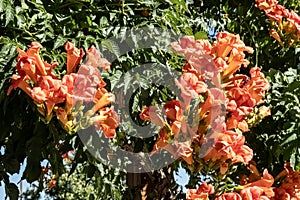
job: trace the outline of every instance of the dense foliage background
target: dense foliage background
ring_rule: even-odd
[[[248,145],[255,151],[254,158],[260,171],[267,168],[272,175],[278,174],[283,168],[284,162],[289,161],[294,169],[300,170],[300,138],[300,106],[299,102],[300,92],[300,53],[299,46],[282,46],[269,35],[271,24],[263,12],[255,7],[255,1],[249,0],[237,1],[181,0],[153,1],[155,0],[123,1],[105,0],[101,1],[87,0],[1,0],[0,5],[0,126],[1,127],[0,140],[1,153],[0,160],[0,182],[5,185],[6,193],[12,199],[18,199],[19,191],[15,184],[9,182],[9,176],[20,171],[20,164],[27,160],[26,168],[22,178],[30,182],[39,181],[37,193],[47,185],[42,178],[43,170],[40,163],[45,159],[51,166],[51,176],[55,175],[59,184],[51,190],[47,190],[50,196],[57,198],[75,199],[95,198],[110,199],[132,199],[143,186],[126,187],[126,173],[112,169],[96,161],[84,147],[77,134],[71,135],[56,126],[58,121],[47,125],[41,121],[31,100],[20,90],[13,91],[11,95],[6,95],[11,76],[15,71],[16,48],[26,49],[32,40],[43,44],[42,55],[49,62],[58,61],[61,68],[65,62],[65,54],[63,46],[67,40],[72,41],[76,46],[89,47],[93,44],[99,48],[104,45],[111,53],[118,53],[118,47],[107,39],[111,37],[123,36],[131,27],[160,27],[164,29],[170,29],[176,33],[184,35],[193,35],[197,38],[208,38],[213,41],[217,32],[228,31],[240,35],[245,44],[254,48],[254,53],[248,56],[250,67],[261,66],[272,86],[268,92],[265,102],[271,109],[271,115],[255,126],[246,135]],[[112,63],[111,70],[104,75],[109,87],[113,87],[119,76],[139,64],[153,61],[178,70],[178,63],[183,63],[180,57],[168,52],[142,50],[133,52],[120,56]],[[178,170],[179,160],[164,169],[147,175],[154,184],[148,194],[148,198],[184,198],[183,192],[179,190],[172,173]],[[131,117],[137,121],[138,115],[142,105],[150,105],[152,101],[162,102],[172,98],[171,94],[165,95],[164,88],[150,87],[136,94]],[[144,148],[149,150],[154,143],[150,140],[143,140],[119,133],[116,140],[118,144],[132,147],[137,151]],[[300,5],[297,0],[278,1],[287,8],[300,12]],[[75,148],[77,153],[70,164],[66,164],[61,155]],[[192,173],[188,188],[195,188],[203,177]],[[84,181],[90,187],[70,190],[79,179]],[[75,192],[81,193],[74,197],[66,194]],[[38,195],[34,190],[27,195]],[[74,174],[67,179],[66,173]],[[63,141],[62,148],[56,146]],[[235,181],[236,177],[233,173],[231,178]],[[162,173],[168,180],[161,178]],[[245,170],[243,166],[238,170]]]

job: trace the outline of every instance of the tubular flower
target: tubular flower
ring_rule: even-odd
[[[113,101],[114,103],[115,98],[113,94],[109,93],[105,93],[100,99],[95,99],[96,102],[92,109],[95,112],[104,107],[112,103]]]
[[[235,57],[239,58],[239,60],[243,59],[245,55],[242,53],[245,51],[249,53],[253,53],[253,49],[250,47],[245,46],[245,44],[240,39],[239,35],[235,35],[227,32],[219,32],[216,37],[217,37],[217,40],[214,44],[212,48],[213,49],[213,53],[216,53],[216,57],[218,57],[224,59],[228,58],[230,63]]]
[[[231,53],[228,59],[228,64],[226,68],[224,69],[223,74],[224,77],[228,77],[234,73],[239,69],[240,69],[241,65],[244,65],[244,67],[247,67],[249,63],[249,61],[245,59],[244,60],[245,54],[243,52],[239,52],[239,50],[235,48],[236,49],[232,49]]]
[[[92,46],[87,50],[86,54],[87,52],[88,59],[86,63],[85,64],[89,66],[92,66],[96,68],[96,67],[100,67],[107,71],[108,69],[109,71],[111,63],[106,60],[105,58],[101,58],[101,55],[99,51],[93,46]]]
[[[225,130],[226,130],[225,117],[225,112],[224,108],[225,100],[226,99],[224,94],[223,94],[221,90],[214,88],[210,88],[212,89],[209,89],[207,94],[207,98],[204,103],[200,103],[199,106],[200,108],[198,112],[199,113],[195,119],[197,119],[202,122],[204,122],[198,125],[198,134],[202,134],[210,130],[213,132],[221,132]]]
[[[43,88],[39,87],[34,87],[32,90],[32,98],[35,102],[40,103],[42,103],[47,100],[47,95],[45,91],[41,89]]]
[[[272,23],[273,27],[270,31],[270,35],[278,41],[281,46],[285,45],[290,46],[294,45],[296,46],[300,44],[300,18],[292,9],[291,11],[287,9],[281,5],[279,5],[277,1],[273,0],[265,1],[267,0],[256,0],[256,7],[257,7],[261,10],[263,10]]]
[[[160,149],[166,149],[166,148],[169,143],[170,135],[169,137],[170,133],[170,129],[166,126],[162,128],[161,128],[159,132],[159,137],[157,141],[155,143],[152,150],[152,153],[154,153]],[[174,153],[174,152],[173,148],[169,149],[166,150],[171,150],[168,152]]]
[[[45,116],[47,116],[51,115],[53,109],[55,104],[63,103],[65,100],[66,95],[67,91],[67,87],[63,86],[61,80],[56,80],[54,79],[50,76],[42,76],[38,81],[38,82],[37,86],[32,89],[32,98],[35,102],[40,103],[45,103],[46,105]]]
[[[199,79],[199,77],[193,73],[185,73],[181,76],[180,80],[181,84],[184,80],[186,83],[187,87],[191,88],[188,90],[194,90],[197,94],[201,94],[206,92],[207,90],[207,85],[202,81],[204,80]]]
[[[234,129],[244,132],[249,131],[249,125],[248,116],[252,114],[258,104],[263,103],[263,99],[265,92],[269,87],[268,83],[259,68],[250,69],[250,77],[237,73],[242,66],[247,68],[249,61],[245,58],[247,53],[253,53],[253,49],[245,45],[239,36],[226,32],[218,32],[217,39],[212,45],[206,40],[197,40],[192,36],[186,36],[182,38],[178,42],[171,45],[174,51],[184,55],[186,62],[182,70],[182,76],[175,82],[181,91],[179,100],[175,100],[167,102],[164,107],[165,122],[156,114],[156,110],[148,108],[142,110],[140,114],[141,119],[152,122],[161,127],[158,139],[153,147],[153,151],[163,148],[180,157],[189,164],[193,164],[195,156],[190,155],[197,155],[201,158],[201,162],[214,164],[215,168],[219,168],[221,174],[225,174],[231,165],[240,162],[247,164],[252,159],[253,155],[252,149],[245,145],[245,137],[239,133]],[[187,148],[189,143],[181,144],[177,138],[192,138],[192,149]],[[266,116],[268,112],[267,109],[260,109],[262,117]],[[193,102],[199,102],[193,106]],[[269,7],[266,3],[264,6]],[[170,142],[174,143],[172,146]]]
[[[53,71],[53,69],[57,67],[58,65],[59,67],[59,63],[58,62],[54,62],[50,64],[44,61],[44,63],[47,75],[51,76],[53,79],[58,79],[58,77]]]
[[[187,62],[190,66],[196,73],[196,75],[200,75],[204,78],[212,80],[216,83],[218,82],[213,80],[218,77],[215,75],[217,74],[217,70],[215,66],[211,60],[210,53],[211,55],[211,45],[207,43],[209,42],[206,40],[197,40],[192,36],[185,36],[177,43],[172,43],[171,45],[174,51],[181,54],[184,54],[187,61]]]
[[[10,94],[11,90],[19,87],[23,90],[30,96],[29,91],[31,91],[29,84],[27,84],[27,81],[32,81],[35,85],[37,82],[38,77],[47,75],[46,69],[44,64],[40,56],[39,55],[39,51],[42,46],[38,43],[36,42],[32,42],[29,49],[25,52],[18,48],[17,49],[17,50],[19,54],[17,58],[17,63],[15,67],[17,69],[18,75],[18,76],[13,75],[12,79],[12,83],[11,86],[8,91],[8,94]],[[18,78],[19,76],[18,81],[17,80],[17,76]]]
[[[229,192],[231,193],[225,193],[215,199],[216,200],[243,200],[241,196],[237,193],[233,192]]]
[[[189,141],[185,141],[187,142],[178,143],[176,146],[176,154],[174,155],[177,155],[183,159],[184,161],[190,165],[193,163],[193,159],[192,155],[193,151],[191,147],[190,147],[191,145]]]
[[[181,142],[177,142],[176,138],[180,136],[180,131],[187,133],[193,134],[193,131],[186,127],[182,122],[183,118],[184,106],[182,102],[178,100],[171,100],[173,101],[166,102],[163,107],[163,112],[165,119],[164,121],[157,113],[157,109],[155,106],[151,106],[144,108],[140,114],[140,118],[144,120],[149,121],[161,127],[158,135],[158,139],[154,145],[152,151],[152,155],[160,149],[164,149],[168,151],[176,157],[180,157],[184,160],[189,164],[192,164],[193,160],[192,159],[192,154],[193,152],[190,146],[191,141]],[[171,144],[169,143],[174,142]]]
[[[263,73],[259,72],[262,70],[260,68],[256,67],[252,68],[251,68],[250,72],[251,78],[245,85],[245,87],[251,96],[256,102],[256,104],[262,103],[261,102],[262,100],[265,95],[265,93],[269,88],[270,86],[268,82],[265,78]]]
[[[211,148],[205,153],[203,157],[205,161],[219,161],[224,162],[228,160],[228,159],[232,160],[232,163],[238,163],[240,162],[247,163],[252,159],[253,155],[253,153],[251,149],[245,145],[244,144],[245,140],[244,136],[232,131],[224,131],[226,132],[216,134],[213,137],[215,141]],[[220,170],[222,170],[223,174],[228,170],[223,168]],[[206,139],[209,140],[209,138]]]
[[[192,150],[190,147],[190,143],[179,143],[175,142],[172,146],[170,143],[174,138],[178,137],[182,124],[182,119],[183,115],[182,104],[180,101],[174,100],[166,103],[163,107],[163,112],[166,118],[166,122],[164,122],[162,118],[157,114],[157,109],[155,106],[151,106],[144,108],[140,114],[141,119],[148,121],[150,121],[155,124],[161,127],[159,134],[158,140],[156,142],[153,147],[152,154],[153,154],[160,149],[164,149],[168,151],[174,155],[174,156],[183,158],[187,163],[192,164]]]
[[[244,132],[248,131],[248,124],[246,120],[245,122],[245,117],[252,113],[255,106],[264,102],[261,100],[265,97],[265,93],[269,88],[269,84],[262,73],[260,72],[260,68],[254,67],[250,71],[251,78],[243,76],[232,78],[229,84],[224,88],[228,88],[228,93],[227,110],[232,114],[227,120],[227,128],[230,129],[238,128]]]
[[[62,78],[62,85],[66,86],[68,90],[67,91],[68,94],[72,94],[74,89],[74,83],[76,79],[78,76],[78,74],[72,73],[68,75],[64,75]]]
[[[213,46],[214,50],[216,53],[216,57],[224,58],[228,56],[228,55],[234,47],[235,44],[240,41],[239,36],[237,35],[231,34],[227,32],[221,32],[219,33],[218,33],[216,37],[217,37],[218,42],[215,44],[218,44]]]
[[[260,187],[269,188],[273,185],[274,181],[274,180],[273,176],[269,174],[267,169],[265,169],[263,173],[263,177],[260,177],[262,178],[258,180],[253,182],[246,185],[246,187],[251,186],[256,186]]]
[[[267,170],[265,169],[261,178],[260,175],[255,165],[255,164],[250,163],[248,168],[249,168],[251,173],[249,177],[248,178],[244,177],[243,178],[242,182],[247,183],[239,187],[241,188],[240,194],[243,199],[259,199],[268,200],[273,199],[275,195],[274,190],[275,189],[271,186],[274,184],[274,180],[273,176],[269,174]],[[246,182],[251,181],[253,182],[248,183]]]
[[[172,121],[181,121],[183,116],[181,115],[183,115],[180,101],[176,100],[171,100],[173,101],[170,101],[166,103],[165,103],[163,108],[164,110],[164,112],[167,118],[168,119]]]
[[[283,181],[281,183],[278,187],[274,189],[275,193],[275,197],[274,200],[295,200],[300,199],[300,172],[296,172],[291,168],[289,163],[286,163],[285,165],[285,169],[275,178],[278,179],[284,177]]]
[[[282,43],[281,39],[278,33],[275,29],[270,29],[269,33],[271,37],[272,37],[277,40],[281,45]]]
[[[73,96],[73,98],[79,101],[89,102],[93,101],[96,103],[102,96],[102,95],[95,99],[95,95],[100,93],[96,90],[102,89],[107,84],[102,80],[101,75],[101,73],[97,68],[83,64],[80,68],[76,74],[74,73],[69,74],[71,75],[64,75],[68,77],[64,80],[65,84],[69,84],[72,88],[71,92]]]
[[[164,104],[163,108],[164,114],[166,115],[167,121],[168,119],[172,131],[172,135],[177,136],[181,128],[181,125],[183,117],[183,112],[181,102],[177,100],[172,100],[174,101],[170,101],[165,104]]]
[[[140,112],[140,118],[143,120],[151,122],[155,124],[160,127],[163,127],[164,126],[164,122],[162,118],[158,115],[157,110],[158,109],[154,106],[143,107],[141,114]]]
[[[240,194],[242,198],[242,199],[249,200],[253,200],[257,199],[262,200],[271,200],[269,199],[273,196],[273,192],[270,196],[270,194],[265,194],[264,190],[262,188],[255,186],[251,187],[250,187],[243,189],[240,193]]]
[[[44,64],[39,54],[40,48],[42,48],[42,45],[37,42],[32,42],[29,49],[28,49],[26,53],[28,56],[28,57],[33,59],[35,63],[38,73],[43,76],[47,75],[46,69]]]
[[[183,99],[183,101],[185,105],[189,105],[192,99],[195,99],[199,97],[199,95],[195,90],[191,89],[190,88],[189,84],[185,81],[181,79],[178,81],[176,81],[176,83],[181,89],[181,96]]]
[[[119,122],[119,118],[117,114],[113,109],[112,107],[107,107],[99,110],[99,113],[95,116],[91,118],[91,122],[95,124],[96,129],[100,130],[100,128],[103,132],[106,138],[111,138],[115,137],[116,131],[115,131],[118,126]]]
[[[256,7],[257,7],[261,10],[269,10],[273,8],[277,5],[277,0],[256,0]]]
[[[22,57],[19,59],[17,64],[16,67],[17,70],[19,75],[23,76],[27,75],[32,82],[35,83],[37,82],[37,78],[36,69],[33,59],[30,59],[30,58],[26,56],[27,57]]]
[[[276,5],[276,6],[266,12],[266,14],[269,18],[271,21],[275,21],[279,23],[281,23],[283,18],[284,17],[288,17],[288,10],[286,10],[283,6],[279,5]]]
[[[205,183],[207,182],[203,182],[199,187],[198,189],[189,189],[186,194],[186,199],[189,200],[209,200],[209,195],[214,193],[214,187],[210,184]]]
[[[28,83],[27,82],[28,78],[26,76],[22,77],[18,75],[14,74],[13,76],[12,74],[11,80],[11,84],[9,88],[8,87],[7,95],[9,95],[10,94],[12,89],[20,88],[21,89],[29,96],[32,97],[31,93],[32,89]]]
[[[174,51],[181,54],[184,54],[187,60],[189,60],[191,56],[200,55],[205,51],[209,51],[211,50],[211,46],[209,42],[205,40],[197,40],[197,42],[193,36],[185,36],[177,43],[172,43],[171,45]]]
[[[217,42],[214,43],[213,48],[213,52],[215,52],[215,56],[219,59],[215,59],[217,62],[217,66],[220,66],[220,62],[223,67],[219,67],[223,72],[223,77],[229,77],[239,69],[242,65],[246,68],[249,63],[249,61],[245,59],[245,55],[243,52],[253,53],[253,49],[250,47],[245,46],[245,45],[240,39],[239,35],[234,35],[230,33],[226,32],[221,32],[217,34]]]
[[[41,46],[38,42],[32,42],[28,50],[25,52],[17,48],[18,54],[16,68],[18,74],[13,74],[11,84],[7,92],[8,96],[12,89],[20,88],[33,100],[37,107],[39,113],[45,123],[49,123],[54,114],[64,129],[71,133],[75,133],[80,128],[86,128],[85,125],[93,124],[98,128],[102,129],[106,137],[110,138],[114,137],[119,121],[117,116],[113,109],[108,107],[114,100],[114,96],[104,88],[106,84],[101,77],[101,72],[98,68],[98,65],[106,70],[109,69],[110,63],[105,59],[100,57],[100,52],[93,47],[88,50],[88,60],[86,64],[82,64],[78,71],[76,72],[78,66],[81,61],[84,54],[83,49],[76,48],[72,43],[68,42],[64,45],[67,52],[67,73],[61,78],[54,73],[53,69],[59,65],[57,62],[51,63],[43,62],[39,54]],[[94,103],[91,110],[85,111],[85,102],[90,103]]]
[[[84,55],[84,52],[82,48],[79,49],[75,47],[72,43],[68,41],[65,45],[65,49],[67,52],[67,74],[69,74],[73,72],[75,72],[76,69],[75,68],[77,67]]]

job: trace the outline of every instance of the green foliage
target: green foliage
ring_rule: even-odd
[[[5,187],[6,194],[10,197],[11,200],[17,200],[19,195],[19,191],[17,187],[14,183],[8,183],[10,184],[6,184]]]
[[[91,164],[85,164],[77,166],[74,172],[70,174],[70,168],[67,167],[67,171],[58,178],[58,183],[56,187],[52,190],[45,191],[49,198],[72,200],[73,199],[114,199],[118,200],[121,199],[121,193],[124,193],[125,189],[124,179],[118,174],[119,172],[112,170],[108,168],[102,164],[95,166]]]
[[[94,43],[98,49],[101,44],[114,54],[118,55],[119,48],[111,41],[106,39],[113,36],[125,37],[125,33],[132,27],[155,26],[170,28],[175,32],[182,32],[186,34],[192,34],[191,24],[196,21],[198,27],[195,31],[207,31],[207,27],[201,17],[190,13],[189,5],[184,1],[147,1],[133,2],[105,1],[97,2],[86,0],[79,1],[29,0],[16,1],[10,0],[0,1],[0,25],[2,30],[0,37],[0,107],[1,127],[0,144],[5,150],[0,162],[2,177],[6,177],[10,174],[18,173],[20,164],[27,158],[27,165],[22,178],[32,182],[39,179],[41,175],[41,169],[40,162],[45,159],[50,163],[54,174],[58,176],[63,174],[65,170],[61,155],[71,149],[77,149],[73,167],[71,171],[75,170],[77,163],[83,163],[87,161],[87,151],[83,151],[83,147],[77,136],[70,136],[62,130],[58,129],[58,122],[54,121],[46,125],[40,120],[34,106],[22,91],[13,91],[10,96],[5,95],[10,83],[10,77],[15,71],[14,67],[17,47],[24,49],[33,41],[38,41],[44,46],[42,53],[43,58],[49,62],[57,61],[60,65],[55,72],[59,73],[65,62],[65,54],[62,47],[68,39],[77,45],[87,48]],[[107,78],[109,85],[114,86],[114,77],[123,73],[135,66],[149,61],[153,61],[165,64],[169,56],[165,53],[149,53],[150,51],[142,54],[137,53],[121,57],[113,64],[113,70]],[[144,88],[148,92],[153,94],[152,99],[159,98],[167,99],[168,94],[164,91],[160,92],[155,88]],[[134,117],[137,118],[137,112],[142,108],[137,103],[140,98],[147,98],[138,93],[133,99]],[[7,178],[2,178],[7,186],[7,193],[12,199],[15,195],[14,189]],[[146,142],[140,148],[151,148],[151,142]],[[105,176],[101,173],[94,173],[95,177]],[[40,182],[39,189],[44,188]],[[59,146],[62,140],[64,145]],[[132,46],[133,50],[138,46]],[[130,144],[136,144],[139,140]]]
[[[255,7],[254,1],[250,0],[236,1],[231,1],[229,0],[222,3],[221,8],[222,12],[218,15],[222,18],[227,22],[224,30],[235,33],[240,35],[242,40],[244,41],[246,45],[251,46],[254,50],[254,54],[250,55],[251,59],[250,66],[257,66],[261,67],[266,71],[271,68],[278,69],[284,71],[289,67],[294,68],[299,62],[299,58],[300,54],[293,48],[282,48],[277,42],[274,38],[270,37],[269,32],[271,26],[264,12]],[[287,2],[285,1],[283,5],[294,7],[296,4],[295,2]],[[295,8],[299,10],[299,6],[295,6]]]
[[[284,161],[290,161],[294,169],[300,169],[299,145],[300,125],[299,89],[300,81],[298,69],[300,53],[299,49],[289,48],[282,48],[269,34],[270,23],[266,18],[263,12],[257,9],[252,0],[234,1],[230,0],[224,1],[197,0],[193,1],[176,0],[158,1],[151,0],[127,1],[105,0],[101,1],[85,0],[1,0],[0,5],[0,95],[0,147],[4,149],[4,153],[0,155],[0,181],[4,181],[7,195],[12,199],[18,199],[18,190],[15,184],[9,183],[9,175],[19,172],[21,163],[27,158],[27,165],[22,178],[30,182],[38,180],[41,175],[41,169],[40,162],[46,159],[50,163],[54,175],[62,176],[60,183],[67,184],[74,183],[74,188],[79,187],[81,179],[87,187],[78,189],[81,193],[73,198],[81,198],[97,188],[97,193],[93,198],[97,199],[98,195],[109,198],[120,199],[125,189],[122,185],[125,174],[106,168],[93,159],[76,134],[72,136],[59,128],[57,119],[45,125],[39,118],[34,105],[22,91],[16,90],[8,97],[6,93],[10,83],[10,77],[15,71],[14,67],[17,47],[24,49],[33,41],[39,41],[44,47],[42,54],[43,58],[49,62],[56,61],[61,65],[57,68],[57,73],[65,73],[62,69],[66,61],[63,46],[67,40],[72,41],[77,46],[88,48],[93,44],[98,48],[118,57],[112,64],[112,70],[102,75],[108,84],[107,89],[114,90],[122,88],[126,91],[131,91],[134,84],[128,84],[133,82],[146,83],[154,77],[164,77],[168,72],[163,71],[145,72],[144,76],[137,79],[124,74],[138,66],[147,63],[157,63],[175,71],[180,71],[183,61],[181,57],[176,56],[170,52],[156,49],[138,49],[137,42],[131,41],[130,52],[120,56],[120,46],[108,38],[115,37],[125,38],[131,28],[152,27],[160,27],[164,29],[170,29],[173,33],[185,35],[193,35],[197,38],[208,38],[214,41],[216,32],[227,31],[239,34],[244,42],[255,49],[254,54],[249,56],[250,60],[250,66],[262,66],[264,71],[267,72],[271,87],[266,100],[272,111],[272,115],[264,120],[247,135],[247,142],[256,153],[255,158],[260,169],[267,167],[275,174],[280,170]],[[140,125],[144,123],[139,119],[138,115],[143,105],[159,104],[176,96],[167,88],[151,84],[141,84],[128,101],[131,109],[127,117]],[[123,147],[132,148],[136,152],[142,150],[146,152],[150,151],[157,136],[144,139],[133,137],[135,129],[128,124],[123,123],[121,128],[127,132],[119,131],[117,137],[113,142]],[[60,155],[72,149],[76,149],[76,154],[70,169],[65,167]],[[295,0],[284,0],[279,2],[290,9],[300,10],[299,2]],[[201,181],[197,175],[190,180],[190,187]],[[45,187],[40,179],[39,189]],[[218,180],[221,186],[225,184],[224,180]],[[59,185],[57,189],[68,187],[65,185]],[[60,190],[54,195],[64,195]],[[120,78],[124,78],[124,82],[120,85]],[[158,40],[154,46],[160,47]],[[67,178],[66,173],[73,174]],[[174,165],[175,171],[178,165]],[[71,195],[72,191],[66,191]],[[176,187],[170,189],[175,191]]]
[[[200,8],[206,11],[217,7],[218,11],[207,15],[211,18],[219,18],[219,21],[226,21],[223,27],[218,26],[221,30],[232,32],[239,34],[246,45],[253,47],[254,51],[254,55],[249,55],[250,67],[255,66],[262,67],[263,71],[268,74],[268,79],[271,85],[271,88],[267,95],[266,100],[267,106],[271,107],[271,117],[267,117],[258,125],[252,129],[250,133],[246,135],[248,143],[255,153],[255,159],[260,169],[267,168],[274,174],[278,173],[282,168],[283,162],[290,161],[292,165],[295,169],[299,169],[299,144],[298,146],[299,125],[299,106],[298,102],[300,94],[298,89],[299,85],[299,70],[295,70],[300,67],[300,51],[296,48],[283,48],[269,35],[270,23],[263,12],[255,7],[254,1],[250,0],[236,1],[229,1],[224,1],[220,4],[216,1],[204,2],[204,6]],[[289,9],[293,9],[299,13],[300,9],[298,1],[279,1],[279,3]]]
[[[271,107],[271,116],[264,119],[261,126],[255,127],[249,135],[248,141],[253,145],[253,149],[257,149],[257,156],[256,158],[259,165],[264,166],[268,166],[268,168],[278,172],[279,168],[283,161],[289,161],[294,169],[299,170],[300,166],[299,153],[300,145],[299,147],[300,119],[300,106],[299,102],[300,92],[300,78],[299,69],[294,69],[290,68],[284,72],[278,70],[272,69],[268,72],[267,78],[272,84],[266,98],[266,103]]]

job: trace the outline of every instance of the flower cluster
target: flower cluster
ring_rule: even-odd
[[[294,45],[295,46],[300,44],[300,18],[298,14],[292,10],[290,11],[283,6],[278,4],[279,3],[275,0],[256,0],[256,5],[259,9],[264,11],[266,15],[270,20],[274,28],[273,27],[270,31],[270,35],[274,38],[282,45],[283,45],[285,41],[287,45],[290,46]]]
[[[50,122],[54,115],[57,117],[64,129],[70,133],[74,133],[80,128],[94,124],[98,129],[102,129],[106,137],[110,138],[114,137],[116,129],[118,125],[118,118],[112,107],[107,106],[114,101],[114,96],[104,88],[106,84],[101,77],[101,72],[98,67],[108,70],[111,64],[105,59],[100,57],[100,53],[93,46],[86,51],[87,61],[79,66],[85,54],[84,50],[76,48],[72,43],[68,42],[64,45],[67,52],[67,63],[65,75],[61,78],[54,72],[54,68],[60,65],[56,62],[50,64],[43,60],[40,54],[41,45],[36,42],[32,42],[29,49],[25,52],[18,48],[19,55],[16,66],[17,74],[12,75],[12,81],[7,93],[9,95],[13,89],[20,88],[33,100],[41,117],[46,123]],[[84,105],[88,103],[92,103],[93,107],[83,114]]]
[[[204,163],[214,163],[215,169],[219,168],[221,174],[225,174],[230,164],[239,163],[247,163],[252,159],[253,155],[252,151],[249,147],[245,145],[245,138],[241,133],[249,130],[249,124],[255,124],[256,120],[268,115],[270,113],[269,109],[263,106],[259,107],[257,106],[262,103],[266,91],[270,86],[258,67],[250,68],[249,76],[237,73],[242,66],[247,67],[249,62],[245,57],[245,52],[252,53],[252,48],[248,47],[240,40],[239,35],[231,34],[227,32],[221,32],[217,34],[217,41],[212,44],[207,40],[195,40],[193,36],[185,36],[177,43],[171,44],[174,51],[184,55],[187,62],[183,68],[182,76],[177,80],[177,84],[181,91],[181,98],[178,100],[173,100],[165,103],[163,107],[163,112],[164,116],[159,115],[155,106],[146,107],[141,112],[140,117],[161,127],[158,139],[153,149],[154,152],[161,148],[165,149],[177,156],[182,158],[190,165],[197,160],[193,157],[201,158]],[[253,118],[253,115],[257,115],[261,117]]]
[[[191,189],[187,191],[186,196],[186,200],[208,200],[209,195],[213,195],[216,197],[215,200],[239,200],[246,199],[253,200],[257,199],[268,200],[293,200],[300,199],[300,172],[296,172],[291,168],[289,163],[285,163],[284,170],[277,175],[274,180],[272,175],[265,169],[262,176],[259,173],[254,162],[249,162],[248,168],[250,172],[250,176],[242,175],[240,177],[240,185],[235,187],[234,191],[226,193],[220,194],[216,194],[214,187],[210,184],[203,182],[198,189]],[[275,187],[274,186],[275,181],[279,181],[279,186]]]
[[[205,183],[207,182],[203,182],[199,187],[198,189],[191,189],[187,191],[186,195],[186,199],[189,200],[201,199],[202,200],[209,200],[209,195],[214,193],[214,187],[210,184]]]
[[[284,167],[284,169],[280,174],[276,176],[276,179],[283,179],[280,186],[274,189],[275,195],[275,200],[293,200],[300,199],[300,172],[296,172],[291,168],[289,163],[286,163]]]

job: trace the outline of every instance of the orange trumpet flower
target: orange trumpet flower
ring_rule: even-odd
[[[164,123],[163,119],[159,116],[157,112],[157,108],[154,106],[147,106],[149,107],[144,107],[141,112],[139,116],[140,116],[141,119],[146,121],[150,121],[160,127],[164,127]]]
[[[81,48],[79,49],[75,47],[72,43],[68,41],[65,45],[65,49],[67,52],[67,74],[69,74],[73,72],[75,72],[75,70],[78,65],[82,59],[84,55],[84,50]]]
[[[31,93],[32,89],[28,83],[27,84],[28,77],[26,76],[22,77],[18,75],[14,74],[13,74],[11,78],[11,84],[9,88],[8,87],[7,95],[9,95],[10,94],[12,89],[20,88],[21,89],[29,96],[32,98],[32,97]]]
[[[41,58],[39,54],[39,52],[42,47],[42,45],[37,42],[32,42],[29,49],[28,49],[26,53],[27,53],[28,57],[32,58],[33,59],[34,59],[36,65],[37,71],[38,71],[40,75],[44,76],[47,75],[46,69],[44,63]]]
[[[101,58],[101,55],[99,51],[93,46],[92,46],[87,50],[86,54],[87,53],[88,58],[85,64],[85,65],[92,66],[96,68],[96,67],[100,67],[106,71],[110,69],[110,67],[111,63],[106,60],[105,58]]]
[[[94,111],[92,112],[96,112],[100,109],[110,104],[115,101],[115,96],[111,93],[104,93],[102,97],[98,100],[99,99],[95,99],[96,102],[92,109]]]

